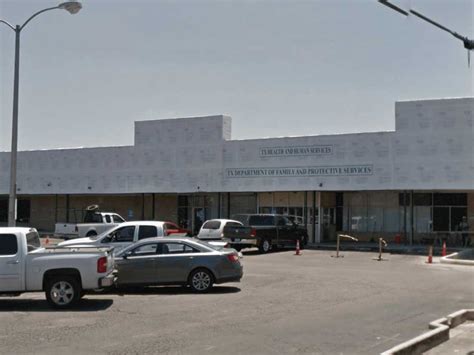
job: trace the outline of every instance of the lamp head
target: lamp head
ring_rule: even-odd
[[[75,14],[79,12],[81,10],[82,6],[82,5],[80,2],[76,1],[67,1],[58,5],[58,8],[63,9],[67,11],[71,14]]]

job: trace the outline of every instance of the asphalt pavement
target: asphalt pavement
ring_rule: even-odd
[[[134,290],[121,294],[110,293],[88,296],[69,311],[53,311],[49,309],[42,293],[29,293],[16,298],[0,298],[0,354],[52,353],[89,354],[138,354],[159,353],[182,354],[307,354],[377,354],[426,331],[429,322],[461,309],[474,307],[474,271],[473,267],[439,264],[425,264],[426,257],[406,255],[385,255],[386,261],[374,261],[375,253],[343,252],[344,258],[332,258],[332,251],[304,250],[302,256],[295,256],[293,250],[260,255],[253,252],[244,253],[244,277],[241,283],[219,285],[209,294],[197,295],[182,287],[161,287]]]

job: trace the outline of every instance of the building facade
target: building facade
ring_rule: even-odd
[[[170,220],[196,231],[205,219],[231,216],[237,213],[283,213],[297,216],[309,229],[311,242],[333,241],[337,232],[346,232],[367,241],[382,236],[390,240],[397,236],[407,242],[419,242],[438,233],[455,233],[464,215],[474,230],[474,135],[473,120],[474,98],[446,99],[397,102],[395,106],[395,131],[384,132],[237,140],[231,140],[231,118],[224,116],[199,117],[135,122],[135,140],[133,146],[25,151],[18,154],[17,192],[19,196],[17,214],[19,222],[45,230],[53,230],[55,222],[80,221],[84,207],[97,203],[103,210],[119,212],[126,219],[147,219]],[[0,154],[0,223],[6,222],[9,179],[9,152]]]

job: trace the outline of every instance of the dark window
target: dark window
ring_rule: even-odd
[[[402,206],[408,206],[410,205],[410,201],[411,197],[409,193],[399,193],[399,205]]]
[[[343,199],[344,193],[338,192],[336,194],[336,205],[337,207],[344,206]]]
[[[178,196],[178,206],[181,207],[187,207],[189,205],[188,196]]]
[[[120,216],[116,215],[112,215],[112,216],[114,223],[121,223],[125,222]]]
[[[84,219],[84,223],[101,223],[103,222],[102,218],[102,214],[89,211],[87,211],[85,216]]]
[[[433,231],[449,231],[449,207],[434,207],[433,210]]]
[[[414,204],[414,206],[432,206],[432,194],[430,193],[415,193],[413,198]]]
[[[240,223],[236,222],[227,222],[225,226],[236,227],[240,227],[241,225]]]
[[[338,231],[342,231],[343,229],[343,219],[344,211],[342,206],[338,206],[337,208],[336,206],[336,230]]]
[[[17,202],[17,221],[20,222],[29,222],[30,216],[30,200],[23,199],[19,199]]]
[[[247,223],[251,226],[273,226],[275,225],[274,216],[258,215],[251,215],[249,219],[249,223]]]
[[[112,233],[109,238],[105,238],[103,242],[132,242],[134,237],[135,226],[128,226],[120,228]]]
[[[221,222],[219,221],[207,221],[202,227],[203,229],[207,229],[216,230],[220,228]]]
[[[467,206],[467,194],[465,193],[435,193],[434,196],[434,205],[437,206]]]
[[[138,239],[140,240],[142,239],[156,237],[158,236],[157,229],[155,226],[140,226],[139,229]]]
[[[106,215],[106,217],[105,215],[106,223],[111,223],[112,219],[111,219],[110,215]]]
[[[0,222],[7,222],[8,218],[8,199],[2,199],[4,198],[0,199]]]
[[[280,226],[292,225],[292,223],[288,218],[284,217],[280,217],[282,216],[278,217],[277,218],[277,225]]]
[[[17,238],[15,235],[11,234],[0,234],[0,255],[14,255],[18,252]]]
[[[462,221],[462,217],[467,217],[467,208],[465,207],[452,207],[451,210],[451,231],[455,231],[459,230],[459,226]]]
[[[161,254],[174,254],[191,253],[195,253],[200,251],[186,244],[182,243],[160,243],[158,247],[158,253]]]

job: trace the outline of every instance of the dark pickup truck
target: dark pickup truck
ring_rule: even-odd
[[[234,226],[224,227],[223,234],[223,238],[229,241],[230,246],[235,249],[239,250],[250,247],[258,247],[261,253],[266,253],[273,249],[289,245],[294,246],[299,239],[301,248],[307,244],[308,236],[306,228],[293,222],[288,216],[273,214],[240,214],[233,216],[233,219],[242,222],[244,226]]]

